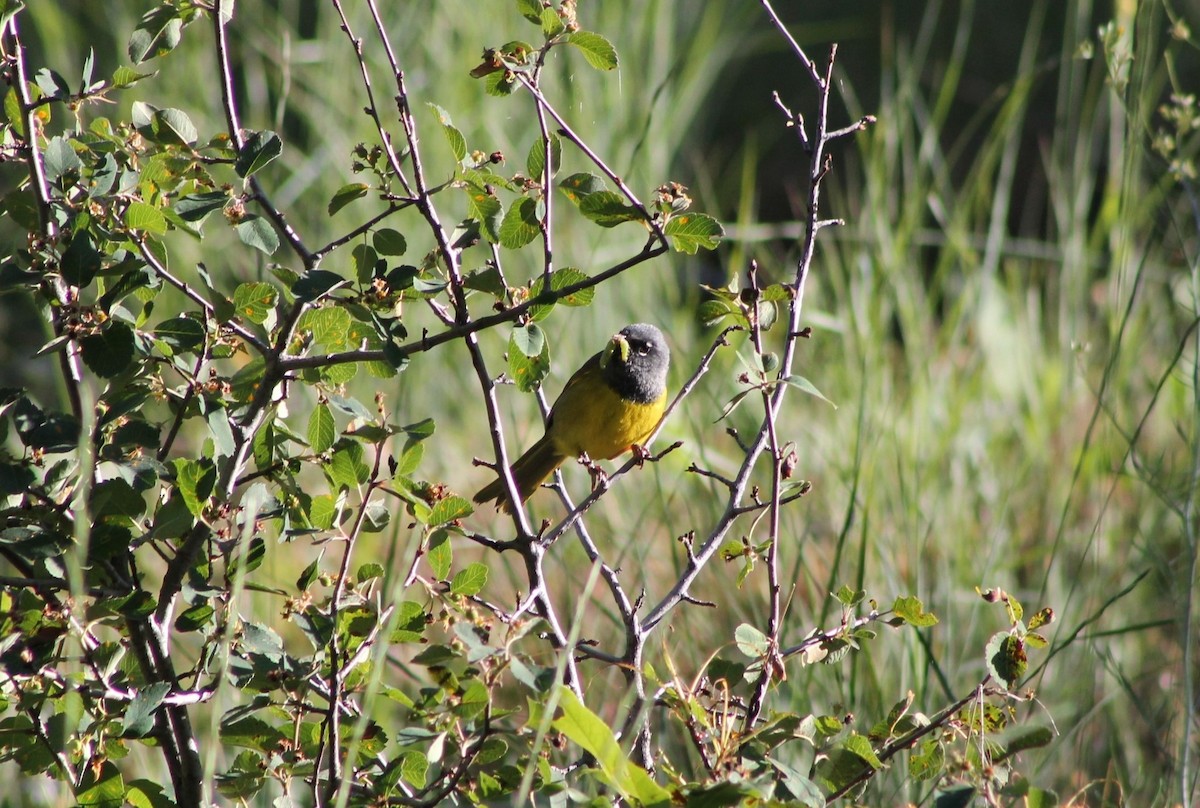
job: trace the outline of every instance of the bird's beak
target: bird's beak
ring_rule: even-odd
[[[614,356],[616,356],[621,364],[628,363],[630,352],[630,347],[627,339],[622,333],[617,333],[610,340],[601,358],[601,367],[605,369],[608,367]]]

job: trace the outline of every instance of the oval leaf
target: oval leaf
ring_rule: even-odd
[[[131,230],[138,230],[148,233],[161,235],[166,233],[168,225],[166,219],[160,211],[152,205],[141,201],[133,201],[126,210],[124,219],[127,227]]]
[[[717,220],[705,214],[689,214],[677,215],[669,220],[664,228],[664,233],[668,238],[674,250],[688,254],[694,254],[701,248],[708,250],[716,249],[725,232]]]
[[[487,582],[488,574],[488,569],[483,563],[473,562],[454,576],[450,586],[450,592],[455,595],[464,596],[472,596],[478,594]]]
[[[537,204],[535,200],[529,197],[521,197],[509,208],[500,226],[498,235],[500,244],[509,249],[520,249],[534,240],[540,232],[540,224],[537,213]]]
[[[588,63],[593,67],[600,70],[611,70],[616,68],[619,63],[617,54],[611,42],[597,33],[585,31],[577,31],[570,34],[565,38],[568,43],[579,49]]]
[[[91,371],[104,378],[110,378],[119,374],[131,364],[134,358],[134,335],[132,329],[121,321],[111,320],[98,332],[80,339],[80,348],[84,362]]]
[[[330,408],[325,404],[320,404],[315,408],[310,416],[307,431],[307,438],[311,449],[318,454],[322,454],[332,447],[336,439],[336,429],[334,419]]]
[[[277,233],[267,220],[259,216],[251,214],[237,224],[235,229],[242,242],[263,252],[267,255],[273,254],[279,246],[279,239]]]
[[[351,183],[341,187],[333,196],[327,208],[328,213],[331,217],[347,205],[354,201],[363,197],[368,193],[369,186],[363,183]]]
[[[277,134],[272,131],[261,131],[253,134],[242,148],[235,165],[235,169],[238,175],[244,178],[250,177],[281,154],[283,145]]]

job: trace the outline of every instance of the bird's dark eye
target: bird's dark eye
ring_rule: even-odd
[[[643,355],[648,354],[650,350],[650,345],[645,342],[638,341],[632,343],[632,346],[637,353]]]

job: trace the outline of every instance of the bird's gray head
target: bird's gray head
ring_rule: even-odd
[[[670,355],[668,346],[661,331],[653,325],[641,323],[626,326],[613,336],[600,360],[607,380],[623,398],[642,403],[649,403],[661,397],[665,391]]]

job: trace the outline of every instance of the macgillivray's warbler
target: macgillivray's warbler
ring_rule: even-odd
[[[603,351],[592,356],[571,376],[551,409],[544,436],[512,464],[512,472],[522,503],[568,458],[584,455],[592,459],[612,459],[649,438],[661,419],[666,406],[666,379],[669,363],[669,349],[660,329],[650,324],[630,324],[613,336]],[[509,512],[503,479],[498,479],[481,489],[473,498],[477,504],[495,500],[502,511]]]

